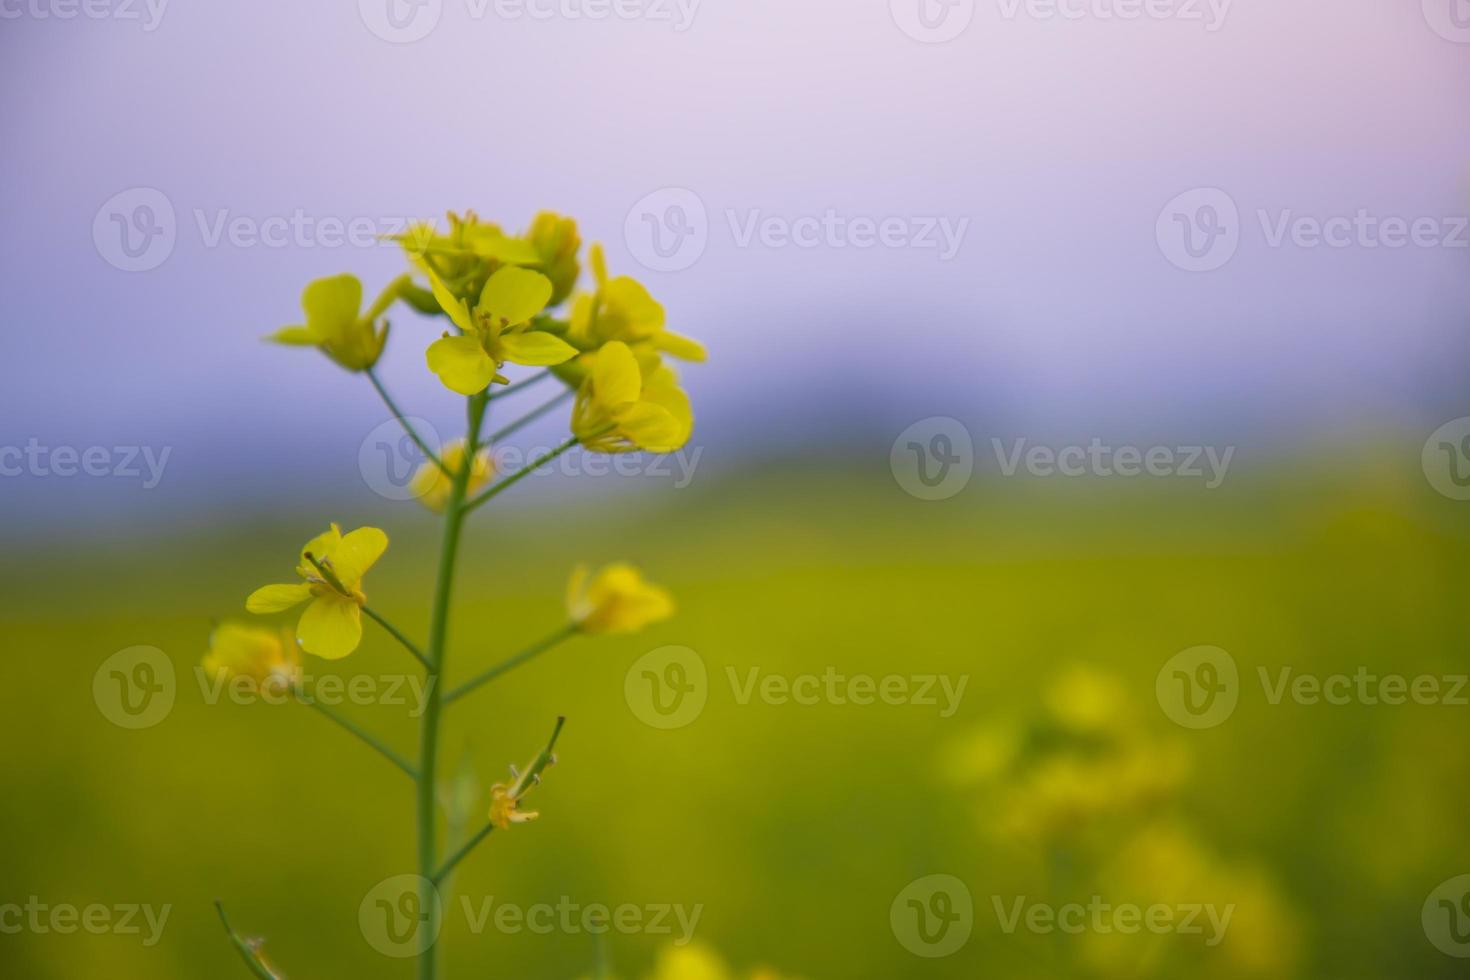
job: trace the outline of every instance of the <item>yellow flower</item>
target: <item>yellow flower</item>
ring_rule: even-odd
[[[210,648],[202,662],[204,669],[219,679],[227,681],[237,677],[249,678],[258,689],[268,687],[277,691],[288,691],[301,680],[301,661],[296,641],[289,631],[226,622],[216,628],[210,638]]]
[[[722,958],[712,949],[697,942],[681,946],[672,945],[662,948],[657,955],[654,972],[649,980],[732,980],[732,972]]]
[[[642,284],[627,276],[609,278],[602,246],[595,244],[590,248],[590,259],[597,287],[595,293],[578,295],[573,304],[569,337],[583,350],[596,350],[609,341],[620,341],[630,345],[644,346],[687,361],[704,361],[707,355],[704,348],[698,342],[667,330],[665,311]]]
[[[590,373],[579,389],[572,415],[572,431],[587,449],[607,453],[619,453],[643,450],[661,453],[672,452],[685,445],[692,431],[693,417],[688,398],[679,387],[674,372],[664,365],[646,372],[626,344],[612,340],[598,351]]]
[[[553,283],[553,293],[548,306],[558,306],[570,295],[580,274],[578,255],[581,241],[575,220],[549,212],[540,212],[535,218],[524,236],[536,251],[540,259],[538,266]]]
[[[297,626],[297,637],[306,652],[328,659],[339,659],[353,652],[361,641],[361,609],[367,600],[360,588],[362,578],[388,547],[388,537],[378,528],[364,527],[343,535],[335,522],[328,531],[311,540],[303,549],[297,571],[303,581],[295,584],[268,585],[254,592],[247,600],[247,609],[256,615],[280,612],[310,601]]]
[[[498,783],[492,786],[489,819],[492,825],[498,829],[505,829],[514,824],[524,823],[537,819],[540,813],[519,810],[520,800],[539,784],[543,772],[556,761],[554,749],[565,722],[565,717],[559,717],[548,743],[528,765],[522,773],[512,765],[510,769],[513,779],[511,783]]]
[[[519,811],[518,806],[519,800],[511,794],[513,788],[507,784],[500,783],[492,786],[489,819],[492,824],[499,829],[506,829],[512,824],[529,822],[539,817],[539,812],[529,811]]]
[[[426,351],[428,366],[449,389],[464,395],[478,394],[493,382],[509,383],[498,369],[507,362],[531,366],[557,365],[575,356],[577,351],[560,338],[548,332],[529,329],[531,320],[544,310],[553,293],[552,283],[544,274],[511,266],[498,269],[486,282],[473,313],[462,299],[457,297],[427,263],[423,264],[437,302],[461,332],[457,337],[446,334]]]
[[[426,461],[416,472],[410,484],[410,490],[423,505],[437,513],[443,512],[451,492],[451,480],[434,461]],[[473,494],[485,486],[494,475],[493,462],[488,450],[482,450],[475,455],[467,488],[468,494]],[[465,458],[465,441],[461,439],[445,445],[440,455],[443,465],[451,472],[457,472],[463,467]]]
[[[283,328],[266,339],[287,345],[320,347],[328,356],[350,371],[362,371],[373,367],[381,356],[388,334],[386,322],[380,327],[378,321],[408,281],[405,276],[386,287],[365,314],[360,315],[362,284],[355,276],[344,274],[312,281],[303,291],[302,301],[307,323]]]
[[[673,616],[674,602],[667,590],[647,582],[636,568],[626,563],[615,563],[590,576],[586,566],[579,566],[574,571],[568,585],[567,607],[570,620],[584,633],[630,633]]]

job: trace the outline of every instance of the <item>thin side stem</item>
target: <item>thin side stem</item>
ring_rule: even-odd
[[[445,666],[451,597],[462,528],[467,511],[464,507],[471,467],[467,465],[452,475],[431,616],[427,694],[425,709],[421,719],[420,760],[416,802],[417,854],[420,877],[425,880],[424,893],[420,896],[422,909],[435,909],[430,880],[438,868],[436,841],[436,777],[442,694],[441,680]],[[465,459],[472,460],[478,448],[489,397],[483,393],[469,398],[467,405],[468,428]],[[419,980],[434,980],[437,972],[437,944],[431,944],[418,957]],[[437,923],[429,923],[430,927],[437,929]]]
[[[373,368],[368,368],[365,373],[384,402],[418,449],[446,475],[452,478],[454,476],[408,421],[406,416],[391,396]]]
[[[426,668],[433,666],[426,656],[400,631],[379,614],[365,604],[362,608],[363,613],[380,625]]]
[[[313,697],[298,692],[297,699],[302,703],[312,707],[375,750],[416,781],[419,781],[419,774],[409,762],[376,737],[334,710],[322,704]]]
[[[574,392],[569,390],[560,394],[516,421],[493,433],[487,441],[492,445],[498,443],[526,426],[536,421],[561,405],[574,396]]]
[[[441,868],[430,879],[435,886],[440,885],[452,872],[457,865],[481,842],[495,829],[495,824],[487,823],[452,856],[446,860]]]
[[[279,980],[278,974],[269,969],[261,960],[258,945],[246,940],[236,933],[230,922],[220,901],[216,900],[215,905],[220,919],[231,941],[252,973],[263,980]]]
[[[544,454],[535,461],[513,474],[501,480],[477,497],[463,504],[461,509],[464,514],[468,514],[523,479],[536,469],[563,454],[579,444],[580,439],[574,436],[558,447]]]
[[[579,630],[575,624],[568,623],[549,636],[522,651],[477,675],[470,680],[454,688],[445,695],[443,704],[448,705],[502,675],[527,662],[573,635]]]
[[[552,375],[551,371],[546,369],[518,382],[511,384],[492,393],[492,398],[499,399],[536,384]]]

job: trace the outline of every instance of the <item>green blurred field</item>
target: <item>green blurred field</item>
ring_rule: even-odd
[[[1470,671],[1462,627],[1470,545],[1465,507],[1437,497],[1421,478],[1416,449],[1338,464],[1244,473],[1213,493],[1188,485],[979,480],[959,499],[923,504],[902,494],[885,470],[771,470],[611,504],[476,520],[461,577],[450,670],[463,678],[555,625],[567,572],[575,562],[631,558],[678,595],[678,618],[633,639],[575,640],[453,709],[446,744],[451,761],[469,750],[484,788],[535,753],[558,712],[570,717],[556,765],[533,799],[541,821],[491,836],[456,878],[456,892],[505,900],[703,904],[697,937],[743,968],[762,963],[805,977],[1146,976],[1457,977],[1464,967],[1428,944],[1419,907],[1437,883],[1470,870],[1470,707],[1269,705],[1254,680],[1256,668],[1450,674]],[[238,614],[250,589],[288,574],[294,550],[328,518],[374,520],[394,542],[366,585],[375,605],[414,635],[423,635],[436,539],[433,523],[409,505],[363,516],[298,511],[275,526],[199,529],[160,538],[133,535],[0,558],[0,609],[9,665],[0,700],[5,749],[0,901],[172,903],[172,917],[157,947],[123,936],[0,935],[0,975],[19,978],[243,976],[210,906],[222,897],[241,930],[262,936],[289,977],[411,977],[412,967],[371,951],[357,928],[358,901],[382,877],[413,870],[408,781],[321,718],[303,708],[203,704],[192,674],[214,618]],[[1136,706],[1141,730],[1183,747],[1190,776],[1154,818],[1183,828],[1224,867],[1253,869],[1275,896],[1252,927],[1266,951],[1249,970],[1225,951],[1121,942],[1108,964],[1056,937],[1000,934],[989,895],[1085,901],[1091,891],[1061,885],[1032,848],[1006,845],[988,831],[983,798],[947,776],[945,759],[968,734],[999,720],[1034,716],[1047,683],[1076,662],[1115,672]],[[724,668],[820,673],[830,665],[846,673],[967,673],[965,699],[953,719],[925,706],[736,704]],[[588,935],[468,935],[457,917],[445,933],[446,977],[570,978],[591,972],[596,947]],[[1230,650],[1248,677],[1239,711],[1221,728],[1190,733],[1169,722],[1154,703],[1154,677],[1169,656],[1200,643]],[[92,704],[92,673],[110,653],[139,643],[165,649],[181,673],[179,703],[162,725],[133,733],[114,726]],[[977,901],[975,937],[953,957],[923,961],[904,951],[889,928],[889,903],[910,880],[939,871],[963,878]],[[660,732],[640,722],[623,701],[624,672],[641,653],[669,643],[695,648],[711,670],[709,706],[689,728]],[[372,628],[354,658],[313,672],[400,673],[411,662]],[[612,936],[605,951],[622,977],[647,974],[660,939]],[[412,754],[416,729],[399,708],[348,709]]]

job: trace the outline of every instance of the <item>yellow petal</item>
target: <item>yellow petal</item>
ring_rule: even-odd
[[[349,273],[316,280],[308,284],[303,293],[302,304],[306,317],[308,329],[321,341],[329,341],[356,322],[361,305],[362,289],[360,281]]]
[[[488,314],[504,325],[514,326],[525,323],[544,309],[553,292],[552,282],[541,273],[526,269],[510,266],[499,270],[486,282],[476,310]]]
[[[428,277],[435,299],[454,324],[466,333],[473,333],[474,326],[466,303],[454,295],[443,281],[434,271],[427,261],[423,261],[422,267]]]
[[[636,360],[628,347],[621,342],[613,341],[604,345],[598,352],[592,375],[594,397],[598,402],[609,407],[637,401],[642,387],[641,375]]]
[[[310,586],[305,583],[269,585],[258,589],[247,598],[246,607],[249,612],[256,614],[269,614],[283,611],[298,605],[311,597]]]
[[[442,383],[451,390],[464,395],[474,395],[484,390],[498,373],[495,363],[486,353],[477,339],[471,336],[443,337],[429,347],[426,355],[429,368],[438,375]]]
[[[345,535],[331,557],[333,569],[341,581],[350,588],[355,588],[363,576],[381,556],[388,546],[388,537],[382,530],[374,527],[361,527]]]
[[[608,276],[604,251],[600,243],[595,243],[590,247],[589,254],[590,261],[599,290],[608,282]]]
[[[706,350],[699,342],[668,331],[662,331],[653,336],[653,343],[656,348],[682,360],[694,362],[704,362],[708,356]]]
[[[282,328],[265,338],[272,342],[295,346],[315,346],[319,342],[311,330],[307,326],[297,325]]]
[[[332,660],[339,659],[352,653],[360,643],[362,631],[360,607],[355,602],[330,594],[317,597],[306,610],[298,623],[297,636],[306,651],[322,658]]]
[[[639,448],[656,453],[671,452],[681,447],[687,439],[687,433],[677,418],[666,409],[651,402],[639,402],[619,408],[614,416],[618,425],[618,431]]]
[[[540,331],[531,331],[522,333],[504,335],[500,340],[500,349],[506,360],[526,366],[550,366],[560,364],[578,355],[577,350],[555,335]]]

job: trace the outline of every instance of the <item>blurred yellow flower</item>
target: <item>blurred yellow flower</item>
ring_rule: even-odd
[[[320,347],[329,357],[348,370],[363,371],[373,367],[381,355],[387,338],[387,327],[377,322],[396,298],[407,277],[402,277],[389,285],[366,312],[360,315],[362,284],[355,276],[344,274],[316,280],[307,285],[301,297],[307,323],[283,328],[266,339],[287,345]]]
[[[290,691],[301,679],[301,660],[295,638],[287,631],[226,621],[216,628],[210,638],[210,647],[202,661],[203,669],[220,680],[231,680],[238,677],[249,678],[258,689],[269,687],[273,691]]]
[[[444,510],[451,492],[451,480],[434,461],[426,461],[417,470],[410,484],[410,490],[419,501],[430,510],[439,513]],[[489,451],[483,449],[475,455],[466,492],[472,495],[487,484],[494,475],[494,467]],[[439,459],[450,472],[457,472],[464,466],[466,445],[465,440],[461,439],[444,445]]]
[[[537,214],[524,236],[539,256],[538,267],[553,284],[553,291],[549,306],[558,306],[570,295],[580,274],[580,263],[578,257],[581,241],[575,220],[550,212],[542,212]]]
[[[698,342],[667,330],[665,311],[642,284],[627,276],[609,278],[601,244],[593,244],[589,256],[596,284],[596,292],[577,296],[573,303],[569,336],[583,350],[594,351],[610,341],[619,341],[634,346],[643,346],[687,361],[704,361],[707,355],[704,348]]]
[[[690,942],[684,945],[669,945],[661,948],[656,957],[653,973],[646,980],[735,980],[739,977],[744,977],[748,980],[781,980],[783,975],[767,967],[758,967],[747,972],[738,972],[732,969],[719,954],[707,946],[697,942]]]
[[[636,568],[626,563],[615,563],[590,576],[586,565],[575,568],[568,585],[567,606],[571,621],[584,633],[630,633],[673,616],[674,602],[667,590],[647,582]]]
[[[436,299],[454,324],[463,332],[456,337],[447,333],[427,349],[427,364],[447,387],[461,395],[477,395],[493,382],[509,383],[498,369],[507,362],[530,366],[552,366],[576,356],[577,351],[553,333],[528,329],[532,319],[544,310],[552,294],[552,282],[540,273],[516,267],[504,267],[488,278],[473,312],[427,264],[423,265]]]
[[[592,370],[579,389],[572,415],[572,431],[587,449],[600,452],[619,453],[643,450],[662,453],[675,451],[686,443],[692,431],[693,417],[688,398],[678,386],[676,377],[668,367],[660,366],[645,374],[633,352],[623,342],[613,341],[604,345],[596,355]]]
[[[280,612],[310,601],[297,625],[297,637],[305,651],[327,659],[339,659],[353,652],[361,641],[361,608],[367,601],[360,588],[362,578],[388,547],[388,537],[378,528],[364,527],[343,535],[335,522],[329,530],[313,539],[303,548],[297,570],[302,583],[269,585],[257,590],[247,600],[247,609],[256,615]]]

